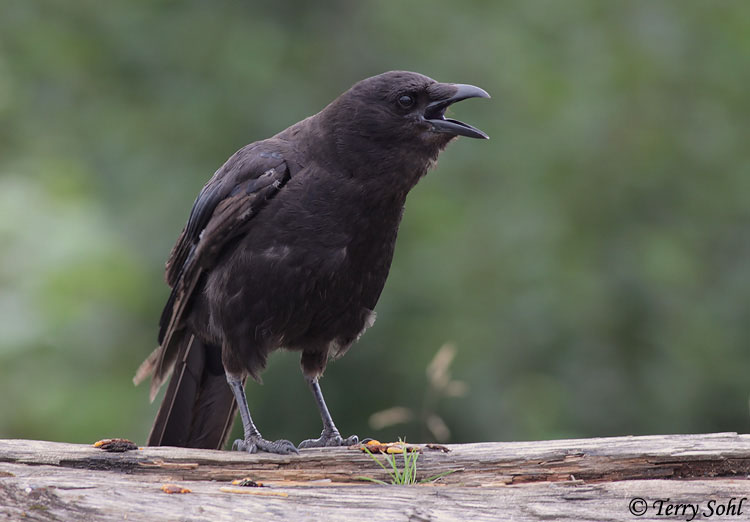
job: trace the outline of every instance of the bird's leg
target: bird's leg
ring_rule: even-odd
[[[262,451],[279,454],[298,453],[297,449],[290,441],[286,440],[269,441],[263,438],[252,420],[246,398],[244,387],[244,379],[226,373],[227,381],[233,393],[238,406],[243,426],[244,438],[235,440],[232,447],[233,450],[245,451],[249,453],[255,453],[258,451]]]
[[[323,430],[319,439],[308,439],[300,443],[299,448],[327,447],[332,446],[347,446],[359,443],[356,434],[346,439],[342,438],[332,419],[326,404],[317,378],[306,378],[314,397],[320,413],[323,424]]]

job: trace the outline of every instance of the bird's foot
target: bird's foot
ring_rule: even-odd
[[[290,441],[282,439],[275,441],[269,441],[259,436],[252,436],[245,439],[239,439],[235,440],[232,446],[232,450],[253,453],[260,451],[284,455],[293,453],[298,454],[297,448]]]
[[[337,430],[332,432],[324,430],[319,438],[315,439],[308,439],[301,442],[298,447],[299,449],[308,448],[329,447],[348,446],[356,444],[360,441],[357,436],[353,435],[345,439],[343,439]]]

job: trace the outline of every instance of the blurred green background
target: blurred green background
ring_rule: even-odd
[[[384,439],[477,441],[681,432],[749,431],[750,355],[750,4],[739,1],[430,1],[397,2],[54,1],[4,0],[0,8],[0,398],[0,437],[87,442],[106,436],[124,436],[143,443],[157,406],[148,402],[148,386],[133,387],[132,373],[155,346],[156,326],[167,293],[162,266],[203,183],[239,146],[269,136],[315,112],[359,79],[391,69],[416,70],[440,80],[476,84],[491,92],[493,99],[462,102],[452,113],[488,132],[490,142],[460,139],[443,154],[439,165],[410,195],[390,278],[377,309],[379,321],[344,358],[330,365],[322,385],[341,432]],[[262,385],[248,385],[251,409],[265,437],[298,440],[318,434],[321,425],[293,353],[273,355]]]

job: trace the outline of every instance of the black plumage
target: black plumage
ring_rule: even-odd
[[[472,97],[489,97],[482,89],[468,85],[440,83],[417,73],[393,71],[363,80],[337,98],[322,111],[265,140],[245,146],[228,159],[199,193],[187,222],[167,262],[166,279],[172,290],[160,320],[159,346],[140,367],[134,380],[139,382],[152,373],[151,399],[173,369],[173,375],[149,438],[148,444],[219,448],[226,441],[238,403],[246,436],[234,446],[251,452],[262,450],[283,453],[297,451],[289,441],[264,441],[251,419],[243,389],[247,375],[258,379],[270,352],[282,348],[301,352],[301,365],[318,405],[325,426],[320,438],[303,442],[300,447],[348,444],[357,438],[342,439],[328,412],[318,382],[329,358],[342,356],[374,320],[374,309],[388,275],[406,195],[435,162],[440,151],[457,135],[487,138],[478,128],[444,117],[445,110],[451,103]]]

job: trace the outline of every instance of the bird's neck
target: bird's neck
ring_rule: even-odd
[[[314,134],[310,142],[315,144],[309,152],[313,160],[338,172],[344,173],[358,182],[371,194],[382,192],[384,196],[393,195],[402,200],[435,163],[442,147],[434,147],[434,150],[417,150],[401,147],[398,143],[380,142],[367,135],[360,134],[350,128],[349,122],[333,121],[326,121],[321,118],[308,128]]]

